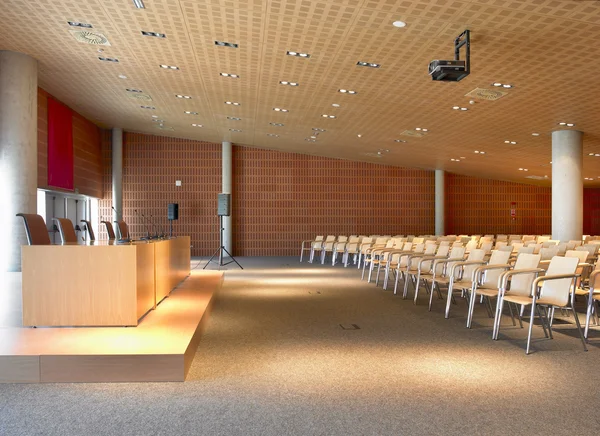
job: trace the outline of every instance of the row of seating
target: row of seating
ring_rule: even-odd
[[[23,220],[29,245],[50,245],[51,243],[45,221],[39,214],[29,214],[19,213],[16,215],[24,219]],[[76,232],[73,224],[71,220],[66,218],[53,218],[58,228],[62,243],[78,243]],[[129,232],[127,224],[123,221],[116,221],[120,240],[129,239]],[[95,237],[91,223],[85,219],[80,221],[85,224],[85,231],[88,231],[89,241],[95,241]],[[110,222],[106,221],[100,222],[105,224],[110,241],[116,239],[114,230]]]
[[[466,326],[471,329],[474,309],[478,299],[493,318],[492,339],[497,340],[505,304],[515,326],[515,312],[521,327],[525,308],[531,305],[531,311],[526,353],[530,352],[533,320],[537,315],[541,321],[545,336],[551,338],[555,309],[572,311],[585,350],[591,319],[594,314],[597,326],[600,306],[600,291],[595,290],[595,281],[600,271],[600,262],[596,262],[599,244],[592,237],[582,241],[559,242],[544,237],[499,239],[492,235],[476,238],[450,235],[442,237],[392,237],[356,236],[304,241],[301,250],[301,261],[304,251],[310,250],[310,261],[314,260],[315,253],[319,252],[323,264],[326,253],[331,252],[334,266],[336,253],[342,253],[345,266],[350,255],[354,254],[356,264],[363,269],[361,277],[369,282],[375,277],[375,284],[379,284],[381,273],[384,272],[383,288],[387,289],[391,276],[395,276],[394,293],[397,295],[399,282],[403,282],[402,298],[407,299],[411,286],[414,291],[414,304],[418,303],[419,291],[424,288],[429,296],[429,310],[431,311],[436,295],[445,302],[445,318],[449,317],[450,309],[458,296],[467,299]],[[575,308],[576,296],[584,296],[587,300],[586,323],[583,332]],[[495,310],[492,304],[496,300]]]

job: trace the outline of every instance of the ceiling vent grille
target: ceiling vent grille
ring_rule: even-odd
[[[84,43],[92,45],[98,45],[109,46],[111,45],[108,40],[107,37],[100,33],[87,30],[71,30],[70,32],[73,36],[78,42]]]
[[[483,100],[492,101],[498,100],[509,93],[502,91],[494,89],[476,88],[470,92],[466,94],[466,96]]]
[[[413,130],[406,130],[402,132],[401,131],[400,135],[415,138],[421,138],[425,136],[426,134],[426,132],[419,131]]]
[[[548,180],[548,177],[532,175],[530,176],[526,176],[525,178],[537,180]]]
[[[127,96],[130,98],[145,101],[152,101],[152,97],[150,95],[143,93],[131,92],[127,92]]]

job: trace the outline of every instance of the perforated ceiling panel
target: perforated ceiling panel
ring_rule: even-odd
[[[600,157],[588,155],[600,152],[600,87],[596,86],[600,62],[600,2],[557,0],[326,0],[248,0],[242,1],[144,0],[147,9],[136,9],[130,0],[37,0],[3,0],[0,10],[0,49],[26,52],[40,61],[39,85],[103,127],[120,126],[127,130],[218,142],[226,140],[249,146],[414,167],[444,169],[463,174],[549,185],[551,173],[551,133],[564,121],[584,132],[584,177],[594,178],[585,185],[600,185]],[[472,31],[472,74],[459,83],[432,82],[426,70],[432,59],[453,59],[453,39],[466,28]],[[502,98],[493,101],[466,95],[477,88],[492,89],[495,82],[513,85]],[[111,45],[83,44],[72,37],[73,29],[102,34]],[[153,100],[134,98],[126,89],[139,89]],[[92,29],[68,26],[68,21],[92,24]],[[410,135],[417,127],[429,129],[425,136]],[[380,64],[380,68],[358,66],[358,61]],[[396,19],[408,23],[403,29],[391,25]],[[141,31],[161,33],[167,37],[144,36]],[[238,44],[238,48],[216,45],[215,41]],[[311,54],[307,57],[285,55],[287,51]],[[97,58],[118,58],[118,62],[101,61]],[[163,127],[152,119],[152,114],[162,121]],[[327,130],[315,136],[313,128]]]

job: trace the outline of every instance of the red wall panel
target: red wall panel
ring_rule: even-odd
[[[48,107],[47,111],[48,121],[48,141],[47,168],[48,178],[47,182],[49,186],[59,188],[70,190],[74,189],[73,166],[74,161],[73,142],[72,111],[66,106],[52,98],[48,98],[47,103]]]

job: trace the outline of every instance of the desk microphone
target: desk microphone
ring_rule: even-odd
[[[138,218],[140,218],[140,214],[137,209],[134,209],[134,212]],[[143,225],[144,224],[143,215],[142,213],[141,216]],[[149,240],[150,235],[149,234],[149,232],[147,237]]]
[[[144,220],[144,222],[146,226],[147,233],[147,237],[148,239],[152,239],[149,225],[149,221],[147,217],[142,213],[141,215]]]

